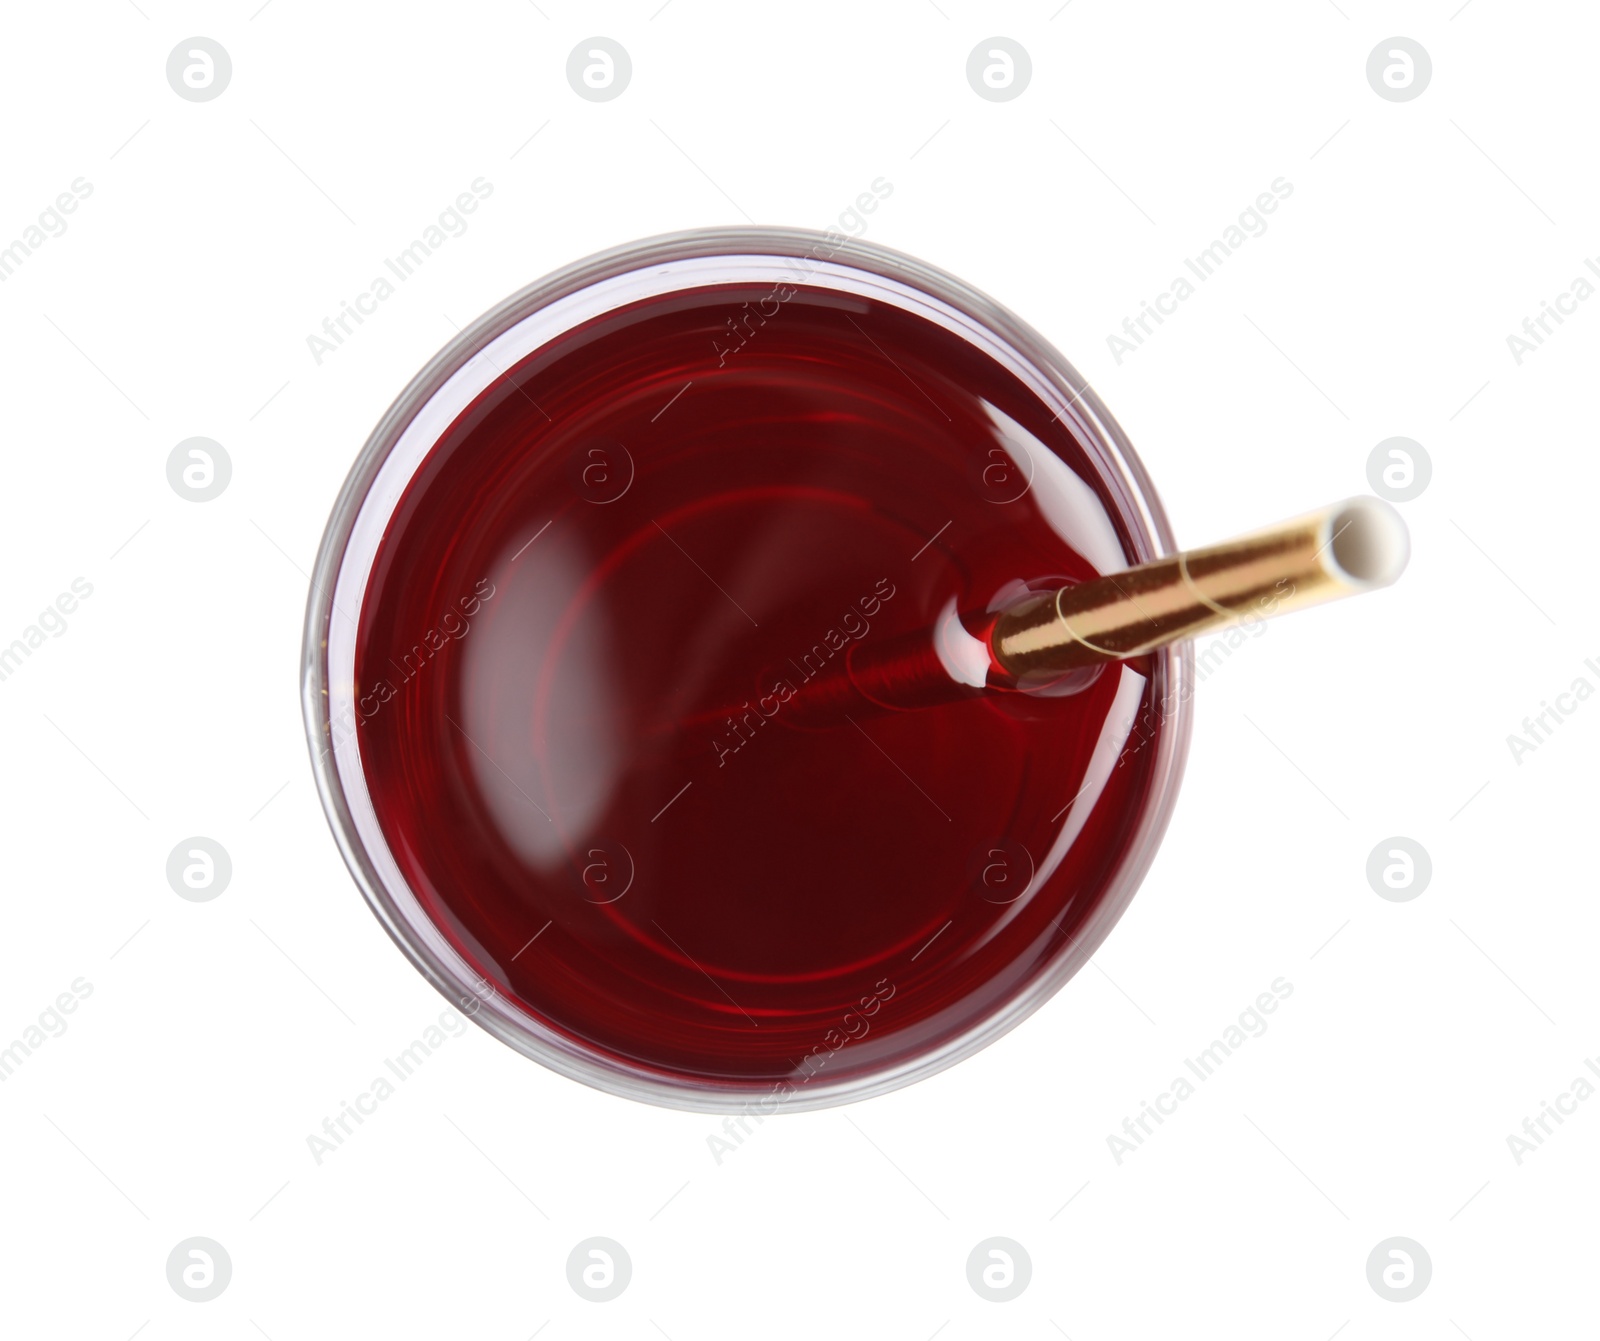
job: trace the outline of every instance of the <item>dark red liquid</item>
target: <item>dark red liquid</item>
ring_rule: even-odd
[[[1148,557],[1097,454],[1010,372],[959,335],[897,307],[808,286],[775,303],[769,285],[684,291],[599,318],[506,371],[445,433],[408,488],[380,548],[359,624],[357,692],[388,699],[359,725],[362,765],[388,845],[426,910],[488,981],[562,1036],[662,1079],[765,1091],[781,1080],[801,1089],[899,1066],[967,1034],[1110,924],[1095,918],[1150,799],[1165,667],[1160,659],[1107,668],[1065,697],[991,693],[938,707],[815,723],[800,710],[818,666],[836,670],[842,649],[933,627],[943,610],[981,611],[1010,585],[1094,576],[1080,531],[1099,530],[1130,565]],[[1080,797],[1098,745],[1107,777]],[[729,317],[772,311],[743,325],[743,345],[728,334]]]

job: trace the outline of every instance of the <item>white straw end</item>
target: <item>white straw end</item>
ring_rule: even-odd
[[[1330,510],[1327,542],[1323,551],[1324,563],[1330,573],[1355,588],[1365,590],[1385,587],[1395,582],[1405,569],[1410,555],[1409,531],[1400,514],[1391,504],[1370,495],[1348,499]]]

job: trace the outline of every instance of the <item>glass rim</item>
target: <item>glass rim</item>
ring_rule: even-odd
[[[386,410],[356,458],[333,505],[311,574],[302,647],[301,698],[307,741],[320,802],[346,867],[378,920],[416,969],[455,1007],[513,1049],[560,1074],[611,1094],[674,1109],[714,1113],[804,1111],[870,1098],[924,1079],[982,1050],[1039,1008],[1084,966],[1121,916],[1147,873],[1171,816],[1188,751],[1195,666],[1190,643],[1158,651],[1166,686],[1150,793],[1138,829],[1085,927],[1025,988],[957,1037],[897,1064],[834,1080],[818,1077],[769,1106],[765,1100],[784,1086],[672,1078],[574,1043],[496,991],[457,954],[441,953],[442,934],[424,913],[425,930],[402,907],[417,896],[391,889],[360,831],[332,741],[329,635],[337,589],[359,515],[401,436],[455,375],[495,341],[547,307],[592,287],[664,264],[717,257],[825,257],[825,263],[899,284],[962,314],[1033,373],[1091,437],[1121,488],[1119,501],[1142,562],[1176,549],[1164,510],[1131,443],[1091,387],[1043,336],[1007,309],[957,278],[908,255],[855,238],[792,227],[705,228],[659,235],[591,255],[526,286],[472,322],[434,355]]]

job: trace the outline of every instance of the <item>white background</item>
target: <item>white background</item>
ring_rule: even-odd
[[[1600,1101],[1588,1101],[1518,1166],[1505,1140],[1600,1053],[1592,820],[1597,699],[1518,764],[1506,737],[1600,658],[1593,594],[1594,382],[1600,303],[1586,304],[1518,367],[1505,339],[1600,251],[1592,140],[1600,22],[1588,6],[1298,0],[1229,5],[878,0],[841,6],[493,0],[457,5],[101,1],[7,8],[0,58],[0,245],[82,176],[94,193],[0,288],[5,457],[0,644],[82,576],[94,593],[1,687],[7,926],[0,950],[0,1044],[20,1035],[78,977],[94,991],[0,1086],[5,1163],[0,1328],[17,1337],[421,1337],[855,1337],[1524,1337],[1591,1328]],[[1205,680],[1179,812],[1140,895],[1090,968],[1002,1043],[932,1080],[868,1104],[769,1121],[718,1167],[706,1147],[714,1119],[638,1106],[555,1077],[475,1029],[452,1041],[319,1168],[305,1140],[444,1007],[383,934],[342,867],[311,786],[296,689],[306,578],[335,491],[378,415],[455,328],[541,274],[600,248],[670,229],[744,221],[825,227],[880,175],[895,186],[866,234],[972,281],[1041,329],[1093,382],[1143,454],[1184,544],[1209,541],[1360,491],[1374,444],[1404,434],[1432,455],[1432,484],[1402,509],[1415,541],[1412,568],[1393,591],[1276,623]],[[1279,176],[1295,190],[1257,236],[1120,367],[1105,340]],[[344,346],[317,366],[305,339],[480,175],[494,195]],[[1278,976],[1294,993],[1222,1070],[1119,1167],[1106,1140]],[[165,881],[166,855],[188,835],[209,835],[232,855],[232,884],[212,903],[180,901]],[[566,1284],[567,1252],[592,1234],[626,1245],[634,1279],[614,1303],[590,1304]],[[584,102],[565,82],[567,53],[595,33],[627,47],[634,80],[614,102]],[[168,51],[195,33],[227,47],[234,78],[215,102],[184,102],[165,81]],[[167,486],[167,453],[194,434],[224,443],[235,473],[220,499],[191,504]],[[967,53],[996,33],[1028,48],[1033,82],[1014,102],[982,101],[965,81]],[[1433,82],[1415,102],[1385,102],[1366,83],[1367,53],[1394,33],[1427,47]],[[233,1281],[214,1303],[180,1300],[164,1275],[171,1247],[196,1234],[227,1247]],[[967,1253],[992,1234],[1024,1244],[1034,1278],[1013,1303],[986,1302],[966,1282]],[[1421,842],[1435,870],[1420,898],[1391,904],[1367,885],[1367,854],[1391,834]],[[1413,1303],[1383,1300],[1365,1278],[1371,1248],[1397,1234],[1425,1245],[1434,1277]]]

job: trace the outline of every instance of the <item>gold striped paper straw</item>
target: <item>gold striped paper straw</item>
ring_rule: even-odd
[[[999,615],[991,634],[991,649],[998,664],[1022,686],[1084,666],[1131,657],[1249,619],[1275,615],[1387,586],[1400,577],[1410,554],[1407,528],[1394,507],[1374,497],[1356,497],[1228,542],[1181,552],[1141,566],[1033,597]]]

